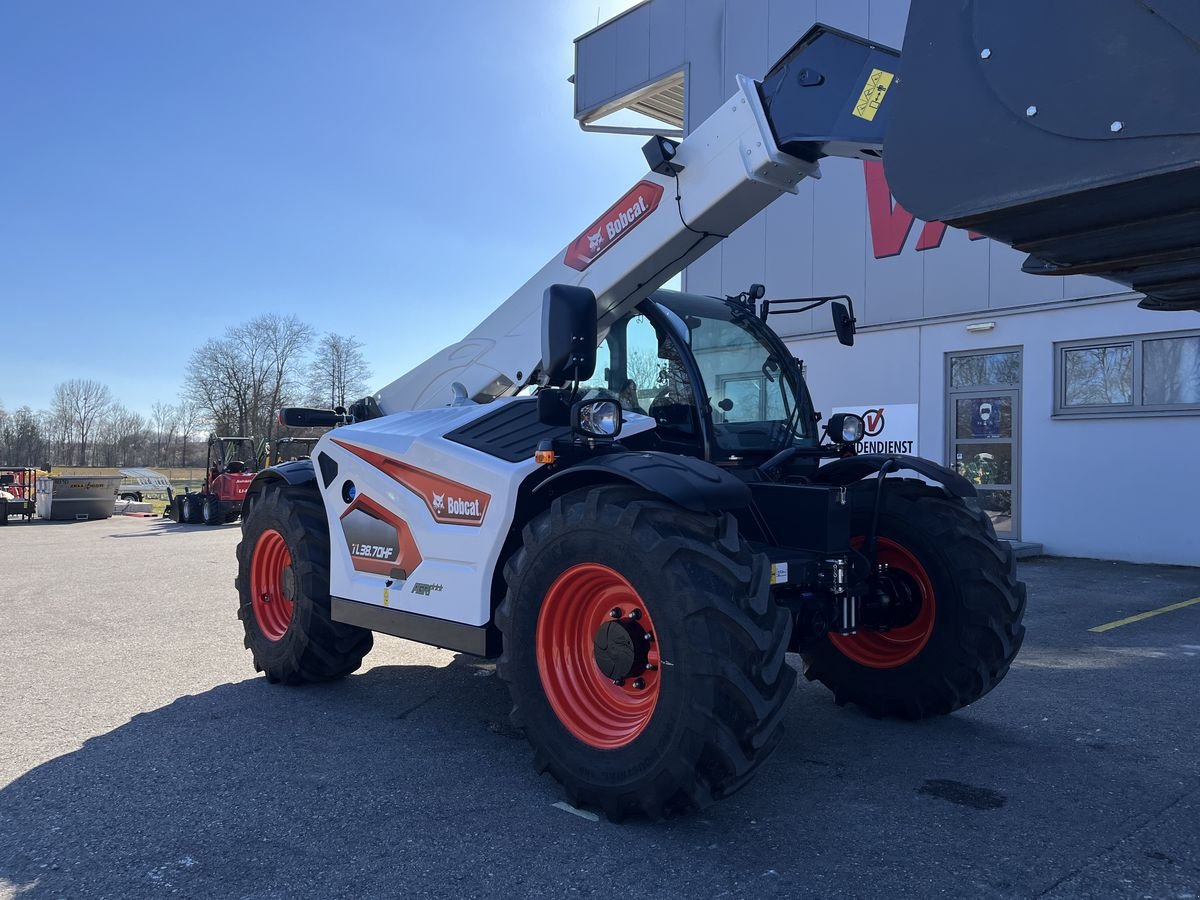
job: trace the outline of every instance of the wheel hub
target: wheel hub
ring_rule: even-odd
[[[630,617],[621,620],[606,622],[597,630],[593,640],[593,654],[597,666],[604,675],[616,682],[645,672],[648,659],[650,635],[639,623]]]
[[[289,565],[282,571],[281,582],[281,593],[283,598],[289,601],[293,601],[295,597],[295,587],[296,577],[293,565]]]
[[[908,573],[890,568],[879,579],[878,594],[881,624],[885,628],[899,628],[911,624],[921,612],[922,600],[920,587]]]

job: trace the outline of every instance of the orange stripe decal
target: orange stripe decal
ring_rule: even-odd
[[[489,494],[381,454],[334,438],[333,442],[347,450],[381,471],[422,499],[436,522],[443,524],[452,524],[478,527],[482,524],[490,501]]]

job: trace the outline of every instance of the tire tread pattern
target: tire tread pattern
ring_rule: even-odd
[[[953,621],[954,632],[949,651],[934,661],[921,657],[895,670],[869,670],[849,662],[827,641],[805,652],[805,678],[822,682],[833,691],[838,705],[853,703],[872,716],[914,719],[950,713],[982,698],[1005,677],[1024,640],[1025,585],[1017,579],[1015,557],[1011,549],[997,540],[991,521],[983,511],[946,496],[944,492],[913,479],[898,479],[888,487],[880,531],[886,518],[899,519],[926,536],[941,552],[946,578],[957,587],[960,602]],[[890,690],[887,676],[904,672],[906,677],[891,679],[898,689]],[[865,490],[857,498],[860,504],[867,503]]]
[[[319,494],[313,484],[290,485],[285,483],[268,485],[243,524],[243,541],[237,545],[239,572],[235,582],[239,595],[238,617],[245,630],[244,646],[252,652],[256,670],[264,672],[269,682],[291,685],[338,680],[357,670],[373,645],[372,631],[332,620],[329,590],[329,567],[330,549],[327,520]],[[249,577],[254,541],[247,538],[257,535],[260,523],[278,529],[289,546],[298,588],[293,621],[287,633],[277,642],[268,641],[259,631],[251,603]]]
[[[651,601],[678,603],[682,608],[684,633],[693,653],[693,678],[710,683],[713,705],[690,703],[685,716],[686,737],[678,743],[689,752],[664,761],[652,779],[635,790],[616,791],[598,787],[539,749],[523,707],[536,698],[523,697],[514,677],[514,656],[508,639],[497,667],[498,676],[509,685],[514,705],[511,717],[514,726],[524,728],[535,748],[535,768],[549,771],[562,784],[570,803],[597,806],[614,822],[634,813],[657,819],[675,810],[697,809],[730,794],[746,783],[781,738],[783,707],[797,675],[784,660],[791,633],[791,616],[771,601],[767,562],[740,539],[732,515],[698,515],[632,487],[594,486],[562,496],[523,528],[523,546],[510,557],[504,572],[509,589],[497,612],[496,623],[506,637],[514,633],[514,616],[522,603],[540,606],[541,598],[523,596],[511,586],[520,584],[544,544],[579,527],[593,527],[627,535],[632,551],[654,560],[674,589],[672,595]]]

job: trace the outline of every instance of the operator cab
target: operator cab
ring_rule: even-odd
[[[630,314],[615,322],[598,346],[595,373],[579,386],[585,399],[617,399],[625,410],[654,417],[656,429],[624,440],[625,445],[697,456],[723,466],[749,469],[791,446],[816,446],[818,438],[811,400],[796,363],[784,343],[747,308],[732,301],[660,289]]]

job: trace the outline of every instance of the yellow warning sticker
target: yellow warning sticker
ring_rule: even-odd
[[[853,115],[872,122],[894,78],[894,74],[875,67],[871,72],[861,93],[853,109]]]
[[[389,588],[385,585],[383,592],[383,606],[388,608],[389,604]]]

